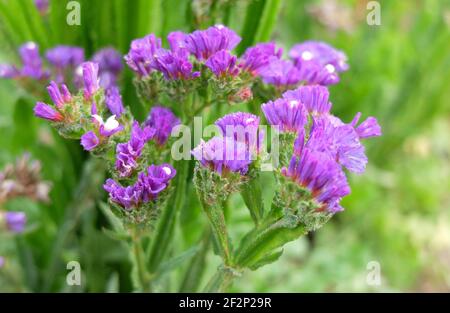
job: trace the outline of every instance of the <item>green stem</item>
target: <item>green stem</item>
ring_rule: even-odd
[[[146,269],[145,263],[144,252],[142,246],[142,238],[135,232],[132,243],[132,250],[134,255],[135,261],[136,270],[139,282],[139,288],[144,292],[151,292],[150,280],[150,276]]]
[[[241,195],[246,205],[250,212],[252,218],[256,226],[258,226],[263,217],[264,213],[264,208],[262,199],[262,195],[261,184],[259,174],[257,176],[251,179],[248,183],[244,184],[241,190]]]
[[[220,293],[226,292],[232,284],[235,277],[239,275],[239,274],[232,269],[229,269],[224,267],[220,267],[213,276],[205,287],[204,292],[213,293],[222,292]]]
[[[257,32],[254,39],[254,43],[261,42],[269,41],[273,30],[275,26],[279,11],[281,9],[281,5],[282,1],[280,0],[266,0],[265,3],[263,13],[260,19]]]

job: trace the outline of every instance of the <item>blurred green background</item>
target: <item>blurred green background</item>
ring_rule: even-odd
[[[311,39],[325,41],[342,50],[348,55],[350,70],[342,75],[341,83],[330,88],[334,114],[349,122],[357,111],[377,117],[384,135],[367,143],[369,166],[364,176],[350,175],[352,194],[344,200],[345,212],[339,214],[309,240],[305,238],[288,244],[280,260],[255,272],[247,272],[233,285],[233,291],[283,292],[356,291],[450,291],[450,61],[450,2],[445,0],[379,1],[381,8],[381,26],[371,26],[366,23],[367,1],[230,0],[226,1],[204,0],[79,0],[82,9],[80,26],[66,25],[66,0],[51,1],[50,15],[42,18],[30,0],[0,0],[0,63],[18,63],[17,46],[29,40],[37,41],[42,51],[59,44],[79,45],[85,48],[86,58],[104,46],[113,46],[125,55],[132,39],[153,32],[162,37],[175,30],[190,31],[223,22],[244,37],[237,51],[262,40],[274,40],[287,51],[295,43]],[[0,271],[0,291],[130,291],[128,255],[121,243],[106,236],[103,230],[108,225],[95,200],[103,196],[101,164],[86,162],[88,157],[77,143],[60,139],[46,123],[32,117],[32,107],[37,99],[11,81],[0,79],[0,169],[26,152],[42,162],[44,179],[52,182],[51,204],[38,204],[23,198],[8,202],[4,209],[26,211],[29,218],[28,230],[22,236],[0,235],[0,254],[8,258],[8,267]],[[206,222],[194,200],[182,209],[176,246],[181,251],[199,238],[197,229]],[[140,118],[145,117],[131,81],[133,73],[126,68],[121,84],[124,102]],[[249,226],[250,221],[240,199],[236,197],[230,201],[232,235],[236,236]],[[65,284],[66,264],[70,259],[81,262],[85,283],[80,287],[69,287]],[[366,282],[370,260],[380,264],[381,286],[372,286]],[[206,266],[211,274],[219,263],[218,257],[207,255]],[[182,280],[182,270],[169,274],[172,281]],[[280,11],[273,19],[268,11]],[[166,289],[177,290],[169,284]]]

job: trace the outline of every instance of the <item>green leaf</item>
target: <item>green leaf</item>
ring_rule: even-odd
[[[102,212],[108,220],[113,229],[116,233],[125,233],[126,235],[126,231],[125,228],[121,219],[119,218],[112,212],[110,207],[105,203],[100,201],[99,206],[99,207]]]
[[[257,226],[263,217],[264,213],[264,207],[261,186],[260,175],[256,173],[256,177],[252,178],[248,183],[244,184],[241,191],[241,195],[246,205],[250,212],[252,218]]]
[[[158,271],[158,275],[161,275],[169,272],[177,268],[183,264],[185,262],[189,260],[195,255],[196,255],[200,248],[199,246],[193,246],[186,251],[175,257],[166,261],[161,264]]]
[[[250,266],[250,269],[254,271],[263,266],[266,265],[270,264],[278,260],[284,252],[283,249],[281,249],[279,250],[268,254],[264,256],[258,260]]]
[[[260,42],[264,42],[270,40],[273,30],[275,26],[279,11],[281,8],[281,0],[266,0],[263,13],[260,19],[257,32],[254,39],[254,43]]]

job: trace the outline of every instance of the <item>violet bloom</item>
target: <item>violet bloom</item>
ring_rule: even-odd
[[[76,46],[70,46],[60,45],[46,51],[46,57],[50,64],[51,64],[58,69],[63,70],[67,68],[75,68],[79,65],[84,62],[84,49]]]
[[[310,60],[312,61],[305,61],[297,63],[296,66],[299,72],[299,80],[309,85],[332,85],[338,83],[340,79],[336,71],[334,66],[330,64],[323,66],[316,61]]]
[[[294,65],[291,61],[281,60],[276,57],[271,57],[268,64],[264,67],[259,70],[259,74],[261,77],[264,83],[271,84],[277,86],[277,87],[284,86],[296,85],[300,80],[300,73],[298,69]]]
[[[198,30],[186,36],[185,40],[186,48],[199,60],[206,60],[215,53],[221,50],[233,50],[237,46],[241,39],[234,31],[222,25],[216,25],[204,30]]]
[[[0,256],[0,270],[5,264],[5,258],[2,256]]]
[[[20,74],[19,70],[14,66],[9,64],[0,64],[0,78],[8,78],[6,79],[14,78],[18,77]]]
[[[198,77],[201,74],[198,72],[192,72],[193,66],[189,60],[189,55],[188,51],[184,49],[180,49],[174,52],[164,49],[158,49],[155,53],[151,62],[151,67],[156,70],[161,72],[167,80],[189,79]]]
[[[72,100],[72,96],[69,91],[66,85],[62,84],[61,89],[61,91],[59,87],[53,80],[47,88],[50,97],[55,105],[58,109],[63,108],[64,104],[69,102]]]
[[[285,99],[298,101],[303,104],[309,113],[316,114],[326,114],[330,112],[332,104],[329,101],[329,92],[327,88],[322,86],[301,86],[296,89],[287,91],[282,95]]]
[[[368,161],[366,156],[364,147],[361,143],[357,134],[352,125],[343,124],[339,119],[330,115],[315,117],[308,140],[305,145],[309,149],[322,152],[326,154],[331,158],[349,170],[356,173],[363,173]]]
[[[231,113],[224,116],[216,121],[214,125],[218,126],[223,136],[230,137],[238,141],[245,143],[249,150],[259,152],[259,149],[264,137],[264,132],[259,131],[259,127],[260,119],[258,116],[248,113],[244,112],[237,112],[235,113]]]
[[[49,8],[49,0],[34,0],[34,3],[39,12],[43,15],[47,13]]]
[[[160,145],[164,145],[167,141],[174,127],[180,124],[180,120],[176,117],[170,109],[160,106],[156,106],[151,109],[150,113],[145,122],[145,125],[150,127],[155,130],[155,138],[156,142]]]
[[[21,71],[21,75],[29,77],[36,79],[42,79],[47,77],[48,73],[44,72],[42,68],[42,62],[41,58],[39,54],[39,48],[36,43],[32,42],[27,42],[19,48],[19,51],[23,65],[23,67]]]
[[[119,124],[119,123],[116,119],[115,115],[110,116],[106,121],[103,121],[102,117],[96,114],[95,113],[92,117],[94,122],[99,128],[99,132],[101,136],[108,137],[122,130],[123,130],[123,126]]]
[[[342,72],[348,70],[347,57],[344,52],[338,50],[327,44],[323,42],[311,41],[307,41],[300,44],[294,45],[289,54],[296,64],[306,61],[316,61],[324,67],[328,65],[332,65],[336,72]]]
[[[122,114],[124,110],[123,104],[122,101],[122,97],[117,86],[111,86],[110,88],[106,89],[105,94],[105,101],[106,105],[111,113],[119,118]]]
[[[138,207],[141,201],[142,191],[134,186],[130,186],[124,187],[112,179],[108,179],[103,186],[105,190],[109,193],[109,197],[111,201],[116,203],[125,209],[129,211],[135,207]]]
[[[92,131],[90,131],[81,136],[81,144],[86,151],[90,151],[92,150],[99,145],[100,141],[96,134]]]
[[[243,55],[240,60],[242,69],[249,72],[253,75],[257,75],[262,68],[266,67],[269,64],[271,56],[280,59],[283,51],[280,47],[279,50],[273,42],[269,43],[260,43],[254,46],[247,49]]]
[[[239,74],[239,69],[236,65],[236,60],[237,60],[236,56],[231,55],[228,51],[224,50],[220,50],[214,54],[206,61],[205,65],[218,77],[224,77],[231,76],[229,77],[235,76]]]
[[[99,50],[92,58],[92,61],[99,64],[99,69],[100,85],[105,89],[116,85],[118,76],[123,69],[122,59],[122,55],[118,51],[110,47]]]
[[[96,63],[90,62],[86,62],[82,64],[83,77],[84,85],[84,92],[85,98],[89,99],[90,98],[99,90],[100,86],[99,87],[98,70],[98,64]]]
[[[304,149],[300,157],[293,156],[288,167],[282,168],[282,173],[296,182],[301,186],[310,190],[313,196],[322,206],[318,211],[326,210],[332,213],[344,210],[339,203],[342,198],[350,193],[350,188],[344,173],[338,164],[324,153],[307,149]]]
[[[304,126],[307,122],[307,111],[305,107],[301,102],[297,100],[293,100],[285,99],[281,98],[274,101],[270,101],[266,103],[262,104],[261,108],[268,122],[272,125],[278,128],[279,131],[284,132],[291,132],[296,133],[303,129]]]
[[[229,137],[214,137],[205,143],[202,139],[200,144],[190,152],[199,161],[202,166],[207,167],[215,171],[220,175],[224,172],[229,171],[239,173],[242,175],[246,174],[249,166],[252,161],[247,152],[247,147],[243,142],[237,141]]]
[[[185,42],[187,34],[184,33],[180,31],[175,31],[168,34],[167,39],[169,43],[170,49],[172,52],[176,52],[180,49],[186,49],[186,42]]]
[[[356,127],[361,115],[361,113],[357,113],[355,117],[351,123],[349,124],[357,128],[355,128],[355,130],[359,137],[363,139],[373,137],[377,137],[382,135],[381,128],[377,121],[377,119],[373,117],[369,117],[358,126]]]
[[[150,65],[154,55],[156,51],[162,47],[161,40],[154,35],[150,34],[143,38],[133,40],[128,54],[124,57],[127,64],[131,69],[141,76],[147,76],[154,70]]]
[[[50,106],[42,102],[37,102],[34,108],[34,113],[37,117],[55,122],[60,122],[63,120],[63,116],[60,113]]]
[[[176,174],[176,170],[169,164],[164,164],[156,166],[152,164],[147,170],[143,172],[138,175],[138,180],[135,186],[142,191],[142,201],[147,202],[156,199],[159,194],[168,187],[170,181]]]
[[[116,146],[116,160],[115,167],[118,172],[120,177],[126,177],[130,176],[134,169],[138,167],[137,160],[139,158],[146,143],[155,136],[155,131],[152,127],[148,126],[141,129],[138,122],[135,121],[132,127],[131,133],[129,141],[125,143],[121,143]]]
[[[26,221],[26,216],[24,212],[6,212],[4,217],[6,224],[7,228],[11,231],[15,233],[19,233],[23,232],[25,227]]]

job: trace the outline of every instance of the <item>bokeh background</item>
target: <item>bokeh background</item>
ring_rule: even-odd
[[[190,31],[218,23],[226,24],[244,37],[236,52],[260,40],[274,40],[287,51],[295,43],[311,39],[325,41],[347,53],[350,70],[342,75],[341,83],[330,88],[334,114],[349,122],[357,111],[377,117],[384,135],[367,143],[369,166],[365,176],[350,175],[352,194],[344,200],[345,211],[312,236],[290,243],[279,261],[254,272],[246,272],[233,286],[233,291],[261,292],[450,291],[450,2],[446,0],[408,1],[381,0],[381,26],[371,26],[366,23],[367,1],[233,0],[81,0],[81,26],[71,26],[66,24],[66,0],[50,0],[49,14],[41,16],[31,0],[0,0],[0,63],[19,63],[17,49],[22,43],[32,40],[39,44],[41,53],[58,44],[83,46],[87,58],[100,48],[111,46],[126,54],[131,40],[152,32],[162,37],[174,30]],[[129,255],[123,245],[105,234],[108,224],[98,204],[105,196],[101,188],[104,174],[100,163],[91,161],[78,143],[61,139],[47,124],[33,117],[32,109],[37,97],[13,81],[2,79],[0,83],[0,170],[26,153],[42,163],[42,179],[52,183],[49,203],[39,203],[23,197],[1,204],[2,209],[26,211],[29,222],[23,235],[0,234],[0,254],[7,258],[7,265],[0,270],[0,291],[131,291]],[[205,222],[195,198],[182,209],[175,247],[181,251],[197,240]],[[236,197],[229,202],[232,236],[237,236],[251,225],[240,198]],[[132,84],[132,72],[126,68],[120,83],[124,101],[139,118],[145,117]],[[83,270],[83,286],[68,287],[65,283],[66,263],[71,260],[79,261]],[[381,284],[376,286],[367,285],[368,265],[372,260],[380,264]],[[206,257],[205,268],[212,273],[220,261],[211,254]],[[169,273],[169,282],[183,280],[183,270]],[[177,286],[169,284],[163,289],[177,291]],[[277,11],[273,18],[266,11]]]

